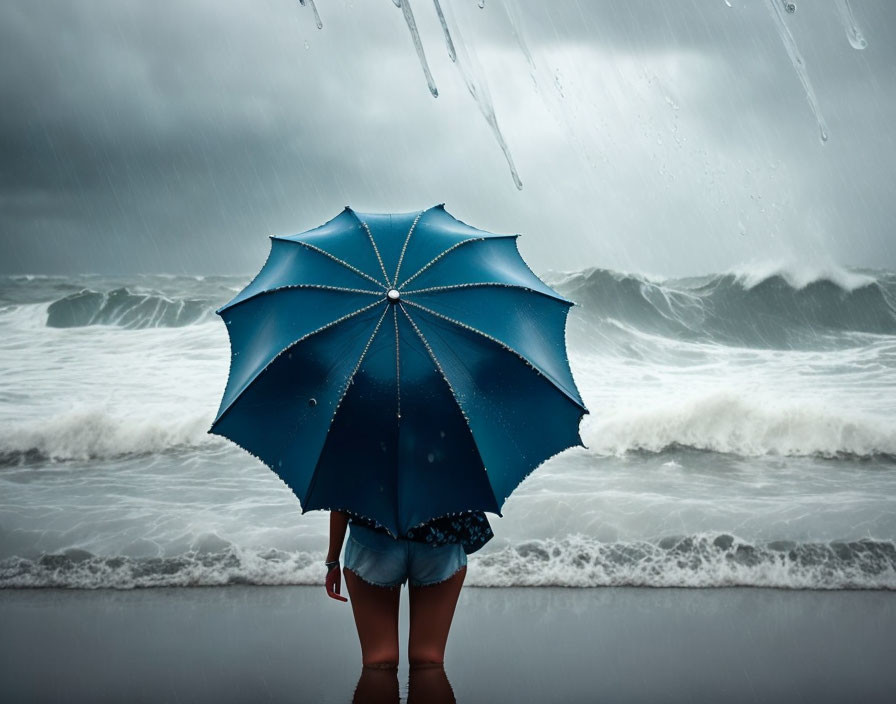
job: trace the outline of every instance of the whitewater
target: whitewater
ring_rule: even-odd
[[[772,265],[675,280],[600,269],[542,273],[547,282],[578,304],[569,312],[568,339],[571,368],[590,413],[581,424],[583,443],[547,461],[523,482],[491,522],[497,537],[471,558],[467,584],[478,586],[763,586],[822,589],[896,589],[896,272],[834,268],[812,272]],[[0,587],[120,588],[244,584],[321,584],[327,525],[325,513],[302,514],[298,501],[270,469],[225,440],[207,433],[227,379],[229,348],[226,330],[213,311],[242,289],[250,277],[155,275],[120,276],[0,276]]]

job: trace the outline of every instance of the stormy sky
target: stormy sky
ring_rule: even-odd
[[[522,233],[519,249],[537,272],[603,267],[663,276],[699,274],[761,265],[896,268],[896,177],[896,4],[888,0],[851,0],[868,45],[863,52],[851,47],[835,0],[803,0],[788,18],[830,135],[823,144],[812,111],[764,0],[694,0],[538,1],[447,0],[468,52],[479,64],[524,188],[518,191],[493,134],[448,55],[432,1],[411,0],[439,97],[430,94],[401,11],[389,0],[317,0],[324,29],[317,30],[312,12],[294,0],[7,0],[0,5],[0,273],[132,272],[252,273],[262,265],[269,247],[267,236],[314,228],[348,205],[361,212],[413,211],[444,201],[450,213],[485,230]]]

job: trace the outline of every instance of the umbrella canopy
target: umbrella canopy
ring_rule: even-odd
[[[470,509],[499,513],[508,495],[540,462],[582,441],[577,427],[586,410],[573,380],[565,350],[565,318],[572,303],[543,283],[527,266],[518,252],[515,235],[490,234],[458,221],[440,205],[421,212],[402,214],[364,214],[347,209],[323,226],[294,236],[273,236],[268,260],[254,280],[218,312],[227,325],[232,353],[230,372],[218,413],[209,432],[228,438],[267,464],[299,498],[303,513],[312,509],[342,510],[375,520],[396,536],[433,518]]]

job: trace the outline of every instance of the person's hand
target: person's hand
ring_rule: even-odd
[[[338,562],[327,572],[325,583],[327,595],[334,599],[346,602],[349,600],[348,599],[340,595],[341,589],[341,572],[339,563]]]

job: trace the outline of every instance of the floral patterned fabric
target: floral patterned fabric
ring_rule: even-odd
[[[494,535],[484,511],[470,511],[444,516],[408,530],[401,538],[415,542],[423,542],[435,547],[451,544],[461,544],[466,554],[471,554],[485,545]],[[385,528],[373,520],[350,514],[350,522],[365,526],[382,533],[389,534]]]

